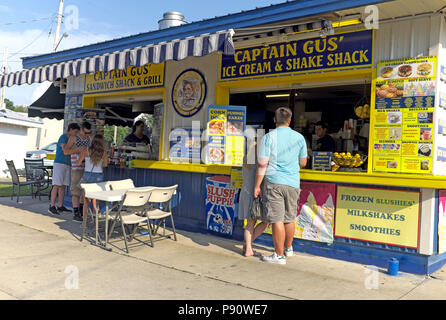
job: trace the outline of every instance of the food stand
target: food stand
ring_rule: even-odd
[[[172,201],[176,228],[197,232],[209,232],[239,240],[243,239],[243,221],[237,220],[238,192],[240,185],[240,169],[247,143],[239,131],[271,129],[271,112],[279,105],[289,105],[294,111],[293,128],[306,134],[308,145],[312,148],[316,139],[311,127],[318,120],[333,120],[334,130],[330,133],[336,142],[336,154],[317,154],[316,167],[301,170],[301,195],[293,245],[296,251],[385,267],[390,257],[400,260],[400,270],[428,275],[446,263],[445,209],[444,198],[446,163],[445,137],[446,133],[445,52],[440,45],[445,24],[442,13],[410,18],[411,29],[404,28],[408,19],[388,21],[378,30],[365,29],[361,22],[338,26],[332,34],[319,34],[319,30],[306,32],[288,32],[282,38],[267,32],[256,38],[244,39],[235,42],[235,52],[228,54],[222,51],[124,68],[68,77],[67,95],[82,95],[82,108],[93,109],[121,104],[134,108],[134,102],[156,102],[154,132],[156,148],[152,148],[150,160],[136,157],[131,166],[111,165],[106,170],[107,180],[132,178],[136,186],[153,185],[160,186],[179,185],[179,193]],[[387,37],[389,29],[405,32],[401,38]],[[272,246],[270,235],[262,235],[258,241]],[[287,96],[285,101],[267,99],[275,94]],[[427,19],[432,29],[423,28]],[[348,100],[339,91],[348,92]],[[332,94],[337,88],[339,94],[335,98]]]

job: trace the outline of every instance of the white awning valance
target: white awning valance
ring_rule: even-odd
[[[199,57],[207,55],[217,51],[230,55],[234,55],[233,33],[233,29],[210,34],[203,34],[196,37],[192,37],[138,47],[134,48],[85,58],[66,61],[60,63],[22,70],[18,72],[0,75],[0,87],[27,84],[40,83],[46,81],[51,81],[72,76],[78,76],[82,74],[91,74],[99,72],[107,72],[113,70],[123,70],[131,66],[139,67],[149,63],[153,63],[157,64],[170,60],[181,60],[191,56]]]

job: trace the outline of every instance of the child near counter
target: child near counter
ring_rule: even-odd
[[[98,183],[104,181],[103,168],[108,166],[108,155],[106,151],[105,146],[104,135],[96,134],[93,139],[89,148],[84,151],[80,156],[78,161],[78,165],[80,165],[84,159],[85,161],[85,171],[80,183]],[[86,219],[87,207],[87,201],[84,195],[82,195],[82,200],[80,200],[84,203],[83,210],[83,218],[79,216],[72,219],[75,221],[81,222]],[[93,204],[95,207],[96,205],[94,202]]]

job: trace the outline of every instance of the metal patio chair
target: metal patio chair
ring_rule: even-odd
[[[48,171],[44,169],[44,159],[24,159],[25,170],[26,180],[29,181],[34,181],[34,185],[37,187],[36,196],[39,195],[39,201],[41,194],[41,190],[50,187],[50,179]]]
[[[37,182],[32,180],[26,181],[20,181],[20,177],[17,172],[14,162],[14,161],[10,160],[12,161],[5,160],[9,170],[10,174],[11,174],[12,184],[11,200],[13,200],[15,188],[16,185],[18,187],[17,198],[17,202],[19,202],[20,192],[20,188],[23,186],[30,186],[31,193],[30,195],[34,198],[33,187]]]

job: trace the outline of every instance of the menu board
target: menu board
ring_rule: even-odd
[[[332,152],[313,152],[313,156],[312,169],[314,170],[327,171],[331,171]]]
[[[201,130],[194,130],[190,128],[178,128],[172,130],[169,137],[170,145],[170,151],[169,155],[170,161],[179,162],[186,162],[201,163]]]
[[[245,140],[244,135],[246,127],[246,107],[242,106],[224,106],[214,105],[208,107],[207,117],[208,143],[205,162],[215,164],[222,164],[239,166],[243,165],[244,149]]]
[[[66,95],[65,102],[64,130],[67,131],[68,125],[71,123],[77,123],[80,127],[84,121],[88,121],[92,126],[92,135],[99,134],[104,135],[105,117],[105,110],[97,109],[84,109],[82,106],[82,102],[83,94],[74,94],[72,95]]]
[[[376,85],[376,99],[374,108],[373,149],[373,171],[378,172],[390,172],[428,174],[433,174],[433,157],[434,117],[436,93],[436,67],[437,61],[436,56],[422,57],[408,60],[388,61],[378,63]]]
[[[104,135],[105,117],[105,110],[97,109],[87,109],[81,108],[76,110],[76,122],[81,126],[84,121],[90,122],[91,126],[92,135],[99,134]]]
[[[68,125],[71,123],[77,122],[76,118],[76,114],[77,110],[82,108],[82,101],[83,95],[81,94],[75,94],[73,95],[66,95],[65,100],[64,124],[64,132],[66,132],[68,128]]]
[[[439,190],[439,206],[438,210],[439,214],[438,223],[438,253],[440,254],[446,252],[446,190]]]
[[[436,130],[434,134],[434,146],[435,150],[434,161],[434,175],[446,175],[446,65],[446,49],[441,49],[438,61],[440,73],[439,77],[437,94],[438,94],[439,99],[438,103],[436,107],[434,120],[436,125]]]

